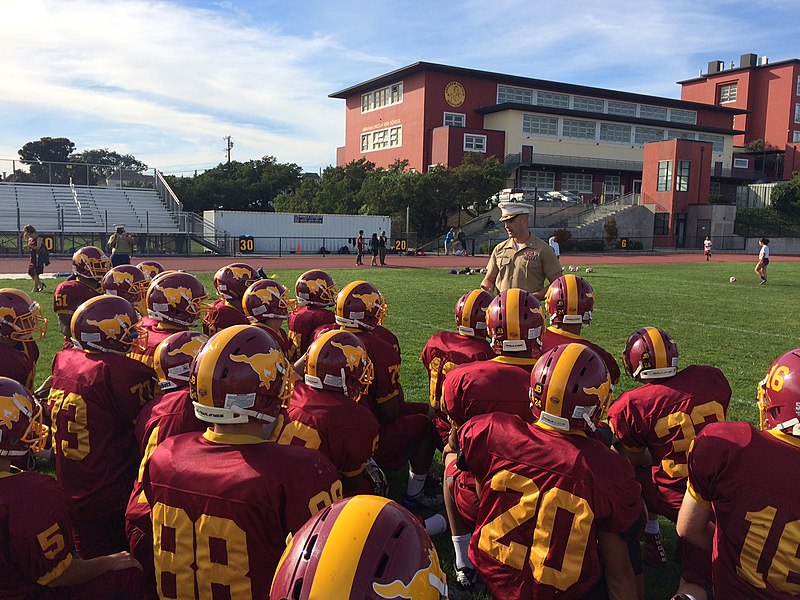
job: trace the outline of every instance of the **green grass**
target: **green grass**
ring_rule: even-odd
[[[784,352],[800,345],[800,312],[797,308],[800,276],[800,263],[774,262],[769,266],[770,284],[761,288],[750,263],[704,263],[661,265],[596,265],[593,273],[583,273],[594,287],[596,298],[593,324],[584,330],[587,337],[618,357],[630,332],[644,325],[660,326],[672,335],[678,345],[681,365],[706,364],[720,367],[729,379],[733,394],[728,418],[757,423],[756,385],[775,358]],[[477,286],[482,278],[477,275],[448,275],[445,270],[421,269],[362,269],[329,270],[340,286],[354,279],[367,279],[381,289],[389,304],[389,314],[385,323],[401,340],[403,360],[401,377],[407,400],[427,402],[427,376],[419,358],[423,346],[435,331],[453,328],[453,306],[462,293]],[[47,338],[40,344],[41,354],[37,378],[40,383],[46,377],[53,354],[60,348],[61,342],[49,294],[35,294],[51,323]],[[669,598],[677,586],[678,571],[672,564],[668,570],[646,572],[647,599]],[[452,578],[452,548],[448,535],[442,535],[436,541],[444,565]],[[277,271],[277,279],[291,289],[301,270]],[[392,476],[394,497],[400,498],[404,490],[404,474]],[[665,522],[663,526],[669,553],[674,545],[674,527]],[[632,381],[624,375],[615,391],[616,395],[632,387]],[[3,286],[29,289],[29,282],[0,281]],[[211,273],[198,274],[204,283],[211,290]],[[739,279],[735,285],[728,282],[731,275]],[[52,292],[53,282],[48,279],[48,292]]]

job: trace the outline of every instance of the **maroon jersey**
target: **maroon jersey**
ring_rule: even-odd
[[[221,298],[214,302],[203,320],[202,327],[203,333],[210,336],[223,329],[235,325],[246,325],[250,323],[241,308],[238,309],[226,300]]]
[[[534,420],[530,405],[529,389],[530,385],[530,373],[537,359],[526,359],[498,356],[491,360],[469,363],[453,369],[447,376],[444,383],[444,410],[455,425],[460,426],[475,416],[497,412],[502,412],[517,415],[530,424]]]
[[[371,332],[384,341],[395,349],[395,350],[399,357],[401,354],[400,346],[398,338],[395,334],[385,327],[379,325],[375,327]]]
[[[797,555],[800,544],[800,505],[795,474],[800,473],[800,438],[775,431],[759,431],[747,423],[711,423],[697,437],[689,453],[689,491],[698,503],[713,511],[716,521],[712,558],[713,589],[715,598],[783,599],[800,596],[800,560]]]
[[[33,472],[25,472],[16,474],[6,473],[0,474],[0,529],[3,533],[0,537],[0,597],[21,600],[38,597],[37,593],[47,584],[61,575],[72,562],[72,550],[71,523],[67,511],[68,499],[53,478]]]
[[[594,350],[601,358],[608,368],[611,379],[614,384],[618,383],[620,378],[620,368],[614,357],[608,352],[596,344],[578,335],[551,326],[545,329],[542,338],[542,354],[556,346],[571,343],[575,343],[582,344]]]
[[[356,335],[364,345],[368,355],[373,364],[374,372],[374,380],[367,395],[361,401],[377,416],[377,406],[385,402],[401,396],[400,369],[401,358],[398,350],[384,339],[373,332],[346,328],[341,328]]]
[[[368,409],[342,394],[325,390],[319,390],[299,382],[295,386],[288,410],[288,415],[291,420],[284,427],[278,439],[278,444],[295,444],[320,451],[328,457],[340,473],[347,477],[355,477],[363,471],[369,458],[371,458],[378,442],[378,422]]]
[[[287,334],[282,328],[274,329],[262,323],[255,323],[254,325],[263,329],[272,335],[286,357],[290,362],[294,362],[300,356],[296,356],[296,348],[294,347]]]
[[[525,422],[513,415],[498,413],[474,417],[459,429],[459,439],[464,461],[482,487],[476,529],[470,542],[469,556],[493,597],[508,599],[549,598],[582,599],[603,575],[597,547],[597,530],[621,534],[630,529],[642,514],[641,492],[630,463],[596,440],[580,435],[568,435]]]
[[[342,497],[342,488],[335,468],[322,453],[297,446],[284,446],[249,436],[216,433],[209,429],[203,434],[186,434],[166,439],[154,452],[144,472],[144,490],[152,509],[157,587],[161,598],[234,598],[238,600],[268,598],[273,575],[289,534],[296,532],[313,514]]]
[[[173,326],[167,323],[163,323],[154,319],[148,317],[141,321],[141,325],[148,333],[147,347],[143,353],[137,352],[129,352],[128,356],[142,363],[151,368],[154,368],[155,352],[158,345],[166,338],[175,333],[183,330],[182,328]]]
[[[150,368],[126,356],[109,353],[87,353],[76,348],[70,348],[57,353],[53,361],[53,377],[48,402],[52,423],[53,446],[57,478],[76,506],[76,518],[88,520],[124,510],[138,466],[139,449],[134,433],[134,422],[142,406],[153,398],[155,374]]]
[[[39,354],[38,347],[35,342],[13,342],[13,345],[8,345],[4,343],[0,344],[0,376],[8,377],[20,383],[29,390],[33,391],[35,383],[35,369]]]
[[[289,314],[287,327],[288,329],[288,335],[295,349],[295,352],[298,357],[303,355],[306,351],[314,338],[314,332],[318,327],[335,323],[335,313],[324,308],[305,306],[300,306],[298,310]]]
[[[673,510],[671,518],[676,517],[686,490],[686,478],[688,474],[687,453],[693,439],[709,423],[725,420],[732,391],[723,373],[718,368],[707,366],[689,366],[670,378],[652,381],[622,394],[608,409],[609,421],[617,437],[630,453],[639,453],[649,449],[653,461],[652,479],[659,492],[660,499]]]
[[[53,295],[53,310],[58,315],[64,315],[71,316],[83,302],[99,295],[103,292],[98,288],[94,288],[76,279],[65,281],[56,286]]]
[[[483,361],[492,358],[495,354],[486,338],[466,336],[454,332],[444,331],[433,335],[426,344],[422,351],[421,360],[429,375],[429,402],[434,409],[440,410],[442,402],[442,387],[446,374],[456,366],[477,361]]]

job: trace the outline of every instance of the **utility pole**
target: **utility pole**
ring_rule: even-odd
[[[231,160],[231,151],[233,147],[233,143],[230,135],[223,137],[223,140],[226,140],[227,163],[230,164]]]

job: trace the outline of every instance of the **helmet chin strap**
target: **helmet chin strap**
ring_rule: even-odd
[[[588,414],[584,412],[582,415],[582,417],[585,421],[592,432],[596,432],[596,425]]]

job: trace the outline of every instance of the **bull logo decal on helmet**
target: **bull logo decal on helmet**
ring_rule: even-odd
[[[176,356],[181,354],[193,357],[198,353],[200,349],[208,338],[202,335],[198,335],[187,341],[179,347],[173,349],[167,352],[168,356]]]
[[[327,282],[323,279],[316,279],[312,280],[305,280],[305,283],[311,293],[317,293],[325,291],[327,287]]]
[[[115,285],[121,285],[126,283],[130,286],[134,286],[134,277],[132,273],[124,271],[113,270],[112,272],[113,281]]]
[[[447,588],[445,576],[441,569],[437,554],[429,549],[430,563],[428,567],[417,571],[408,584],[398,580],[387,584],[373,583],[373,589],[379,597],[388,599],[403,598],[411,600],[425,596],[430,585],[439,591],[440,595],[447,597]]]
[[[346,344],[342,344],[332,341],[330,346],[341,349],[346,358],[347,368],[353,370],[357,368],[360,363],[366,362],[367,354],[364,348]]]
[[[159,288],[162,292],[169,305],[174,307],[180,304],[182,298],[190,303],[192,300],[192,293],[189,288],[181,286],[177,288],[171,288],[161,287]]]
[[[257,353],[252,356],[237,354],[229,355],[232,362],[248,364],[258,376],[263,387],[267,389],[275,382],[279,374],[285,371],[284,358],[283,354],[278,350],[273,349],[266,353]]]
[[[371,310],[374,308],[379,307],[383,304],[382,298],[380,294],[376,292],[372,292],[367,294],[353,294],[353,298],[360,299],[364,304],[367,310]]]
[[[29,411],[27,411],[24,404],[28,400],[23,396],[16,393],[12,397],[0,396],[0,425],[8,429],[12,429],[12,424],[18,422],[22,411],[30,416]]]
[[[264,288],[258,289],[253,292],[257,298],[267,305],[271,302],[273,298],[282,299],[282,296],[279,290],[273,287],[266,287]]]
[[[231,266],[227,268],[229,268],[231,272],[235,279],[240,280],[244,280],[246,281],[252,278],[252,274],[251,269],[239,267]]]
[[[130,317],[127,315],[120,315],[118,314],[111,318],[99,320],[95,320],[87,319],[86,323],[89,325],[95,326],[102,331],[107,338],[116,338],[125,330],[131,327],[132,323]]]
[[[613,387],[611,381],[610,376],[607,375],[605,380],[599,387],[583,388],[583,392],[588,395],[594,395],[598,397],[600,406],[604,406],[611,395]]]

